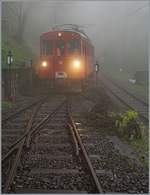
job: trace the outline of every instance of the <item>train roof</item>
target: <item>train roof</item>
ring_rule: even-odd
[[[43,35],[43,36],[50,33],[57,32],[70,32],[79,34],[81,37],[87,40],[91,43],[91,41],[87,34],[82,30],[79,29],[78,25],[70,24],[66,24],[62,25],[55,25],[57,26],[53,27],[53,30],[46,33],[41,34]]]
[[[72,33],[72,31],[77,33],[81,35],[83,37],[89,39],[89,38],[83,30],[81,30],[79,25],[73,24],[64,24],[60,25],[55,25],[53,28],[54,31],[71,31]]]

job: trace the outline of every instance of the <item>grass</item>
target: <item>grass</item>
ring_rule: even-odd
[[[144,166],[148,168],[149,163],[148,152],[149,148],[148,147],[148,140],[146,143],[144,139],[140,138],[141,139],[133,139],[132,141],[130,140],[126,141],[137,151],[139,158],[139,159]]]
[[[137,112],[129,111],[125,113],[123,114],[125,115],[121,115],[122,117],[120,118],[118,114],[114,112],[113,111],[109,117],[110,117],[115,121],[115,125],[112,129],[112,132],[116,135],[124,142],[131,146],[135,151],[136,152],[139,159],[144,166],[144,167],[148,168],[149,162],[148,154],[149,150],[148,139],[148,130],[144,125],[144,124],[139,121],[138,120],[136,113]],[[134,130],[135,128],[139,130],[135,132]],[[119,124],[121,125],[118,125]]]
[[[108,68],[104,70],[105,73],[113,79],[117,81],[118,85],[120,83],[125,84],[127,90],[137,96],[144,97],[142,98],[148,101],[148,85],[141,85],[129,83],[128,80],[129,78],[133,78],[133,74],[124,71],[120,72],[119,69],[117,71],[115,68],[110,70]],[[149,162],[148,154],[149,152],[148,137],[147,133],[140,138],[133,138],[132,140],[122,135],[123,136],[118,135],[122,141],[123,141],[130,145],[136,151],[139,158],[139,159],[144,166],[148,168]],[[140,128],[142,132],[142,127],[140,124]],[[149,131],[145,129],[145,132]],[[117,133],[116,130],[115,132]]]
[[[117,122],[119,121],[118,132],[121,130],[122,133],[121,134],[119,133],[119,137],[129,144],[133,148],[135,149],[139,158],[139,159],[144,166],[147,167],[148,167],[148,162],[149,164],[148,157],[148,131],[145,126],[141,123],[137,122],[137,118],[138,116],[136,112],[134,111],[129,111],[122,115],[122,117]],[[137,129],[136,131],[134,130]]]
[[[2,101],[2,110],[4,110],[12,108],[13,104],[12,102],[8,101]]]
[[[130,147],[134,149],[136,153],[138,158],[145,168],[148,168],[149,164],[149,152],[148,137],[147,138],[146,142],[145,139],[141,137],[142,138],[136,138],[130,139],[123,135],[120,135],[118,132],[117,133],[115,128],[113,132],[123,141],[121,142],[123,142],[129,145],[130,145]]]
[[[132,93],[137,96],[141,96],[139,97],[146,99],[144,100],[148,101],[148,85],[144,84],[143,85],[133,84],[128,81],[129,79],[133,78],[133,74],[131,73],[129,73],[125,71],[120,72],[119,69],[117,71],[114,67],[114,69],[108,69],[108,68],[104,70],[105,73],[113,79],[117,81],[117,83],[124,84],[126,89],[131,93]]]

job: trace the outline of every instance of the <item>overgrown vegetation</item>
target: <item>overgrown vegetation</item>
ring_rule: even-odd
[[[4,110],[12,108],[13,104],[12,102],[8,101],[2,101],[2,110]]]
[[[128,140],[128,143],[136,150],[139,157],[139,160],[143,163],[145,167],[148,167],[149,163],[148,154],[149,149],[148,144],[148,138],[146,142],[145,139],[141,138],[138,139]]]
[[[29,49],[25,44],[26,43],[22,43],[21,45],[14,39],[9,37],[9,38],[3,35],[2,38],[2,68],[8,68],[7,61],[7,59],[8,51],[11,50],[13,55],[14,61],[14,62],[11,67],[14,68],[20,66],[22,62],[32,59],[33,60],[35,58],[31,51]]]
[[[120,135],[132,140],[134,138],[141,138],[141,135],[140,128],[137,122],[138,114],[137,112],[130,110],[132,111],[128,111],[123,114],[119,114],[118,117],[118,118],[115,122],[115,127],[117,128]]]
[[[96,128],[94,129],[98,129],[102,132],[107,133],[107,135],[115,135],[119,136],[122,141],[126,142],[132,146],[136,151],[138,155],[140,160],[145,166],[146,167],[148,167],[148,131],[144,125],[138,120],[138,113],[132,110],[127,111],[124,113],[116,113],[111,111],[110,106],[111,102],[110,101],[106,96],[104,92],[103,95],[101,93],[101,98],[99,95],[99,103],[93,108],[91,112],[87,113],[86,112],[86,117],[88,125],[89,125]]]
[[[117,121],[116,119],[115,124],[117,131],[118,135],[126,141],[137,151],[140,160],[147,168],[148,166],[148,131],[144,125],[140,122],[138,120],[138,113],[134,111],[130,110],[132,111],[128,111],[123,114],[121,114],[117,115]]]

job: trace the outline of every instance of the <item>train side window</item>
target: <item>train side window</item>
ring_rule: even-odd
[[[46,55],[52,55],[53,51],[53,44],[51,40],[43,40],[43,54]]]
[[[65,41],[63,40],[58,40],[56,43],[56,52],[57,56],[61,56],[64,55],[65,51]]]
[[[68,52],[69,53],[71,54],[76,53],[80,53],[80,44],[79,40],[73,39],[74,40],[69,40],[67,44]]]

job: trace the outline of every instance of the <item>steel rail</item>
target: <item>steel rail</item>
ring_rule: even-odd
[[[17,139],[15,143],[14,143],[9,147],[10,149],[4,157],[3,156],[2,162],[6,160],[17,148],[19,143],[23,140],[28,133],[29,132],[25,132],[21,137]],[[37,111],[40,107],[42,103],[42,100],[39,105],[34,109],[33,114],[35,115]],[[32,123],[31,125],[30,129],[32,127]]]
[[[15,159],[11,168],[9,176],[8,176],[4,190],[4,192],[8,192],[13,179],[18,165],[20,160],[21,155],[23,148],[24,142],[25,144],[26,137],[24,137],[20,143],[19,146],[17,153],[15,157]],[[37,113],[39,106],[37,106],[33,111],[33,112],[29,121],[26,129],[26,133],[27,133],[31,130],[33,122],[34,117]]]
[[[20,138],[17,139],[19,140],[15,140],[17,141],[13,143],[9,148],[11,149],[16,145],[17,145],[22,137]],[[42,103],[43,102],[39,102],[39,104],[34,110],[34,114],[36,114],[36,113],[40,107]],[[31,127],[32,127],[32,126],[31,125]]]
[[[71,132],[75,146],[76,156],[79,156],[79,148],[78,143],[75,136],[73,129],[73,128],[68,122],[68,126]]]
[[[7,122],[8,120],[13,118],[24,111],[32,107],[37,104],[41,101],[45,100],[47,98],[45,97],[41,99],[28,105],[28,106],[23,107],[23,108],[16,112],[11,114],[11,115],[8,116],[3,119],[2,120],[2,124]]]
[[[67,124],[71,132],[72,137],[75,145],[76,156],[79,156],[79,146],[74,132],[73,128],[69,122],[70,118],[69,117],[71,108],[69,99],[67,99],[67,110],[68,120],[68,124]]]
[[[31,117],[31,119],[28,124],[27,129],[25,134],[20,141],[19,146],[17,147],[19,147],[14,161],[9,175],[4,189],[4,192],[8,192],[8,191],[13,179],[18,165],[22,151],[24,145],[26,140],[26,136],[28,136],[29,132],[30,134],[30,136],[34,133],[35,133],[36,130],[40,128],[43,123],[44,123],[57,112],[60,108],[61,107],[63,106],[66,101],[65,99],[55,110],[44,118],[36,127],[31,131],[32,125],[33,121],[33,117],[37,112],[36,113],[37,109],[37,107],[33,112],[33,113]],[[30,131],[32,132],[30,133],[30,132]],[[6,158],[5,159],[6,161]]]
[[[42,102],[37,108],[37,109],[34,110],[34,117],[41,106]],[[28,135],[26,137],[26,142],[27,144],[30,137],[29,135],[31,135],[31,132],[28,132]],[[31,129],[32,127],[32,123],[30,127]]]
[[[30,135],[31,135],[36,131],[50,118],[54,115],[61,106],[63,106],[66,101],[65,99],[54,111],[49,114],[41,121],[36,125],[30,133]],[[19,144],[28,134],[28,132],[26,132],[22,135],[23,136],[19,138],[10,150],[4,157],[2,160],[2,162],[6,160],[17,148],[16,149],[18,143]],[[29,144],[31,143],[27,143],[26,146],[29,147]]]
[[[40,122],[39,123],[35,128],[31,131],[29,136],[30,136],[26,145],[29,149],[31,138],[31,137],[33,134],[34,133],[38,130],[40,129],[38,128],[41,128],[43,124],[44,124],[55,115],[60,108],[66,103],[66,100],[64,100],[56,109],[49,114]]]
[[[145,106],[148,107],[148,104],[144,101],[141,99],[137,97],[132,93],[130,92],[126,89],[122,87],[117,83],[116,84],[116,80],[115,82],[112,78],[108,78],[108,76],[107,76],[104,74],[103,74],[106,79],[110,82],[112,83],[121,90],[125,92],[127,94],[133,98],[137,101],[141,103]]]
[[[95,172],[91,162],[86,151],[81,139],[78,133],[77,129],[75,125],[75,123],[71,115],[72,114],[69,114],[69,118],[71,125],[72,126],[74,131],[79,144],[84,157],[86,161],[89,168],[91,174],[95,183],[97,190],[99,193],[103,193],[103,191],[100,183]]]
[[[139,113],[139,116],[145,120],[147,123],[149,120],[149,118],[144,116],[144,115],[130,105],[124,100],[117,95],[115,95],[117,94],[112,91],[114,90],[112,90],[107,86],[103,83],[110,92],[122,103],[129,108]]]

